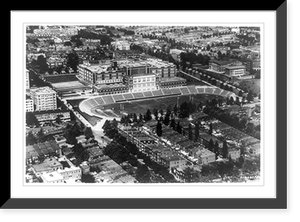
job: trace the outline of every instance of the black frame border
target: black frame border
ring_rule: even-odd
[[[287,209],[287,0],[283,0],[279,5],[273,5],[266,8],[235,8],[235,10],[276,10],[276,76],[276,139],[276,198],[11,198],[10,150],[7,156],[9,160],[7,165],[9,173],[6,183],[2,191],[1,209]],[[209,7],[204,10],[231,10],[232,8],[223,8]]]

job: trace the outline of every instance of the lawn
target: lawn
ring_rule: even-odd
[[[239,83],[239,87],[240,87],[245,90],[246,88],[246,90],[250,90],[254,93],[258,95],[260,94],[260,79],[248,79],[246,80],[241,80]]]

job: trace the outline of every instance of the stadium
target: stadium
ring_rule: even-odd
[[[157,90],[151,91],[127,93],[118,94],[104,95],[93,97],[86,99],[79,103],[79,107],[80,111],[93,117],[97,117],[101,119],[107,119],[111,120],[115,118],[117,120],[121,118],[122,114],[127,113],[134,113],[138,114],[141,113],[143,114],[148,110],[146,109],[153,110],[154,108],[159,109],[166,109],[169,105],[180,104],[191,99],[198,104],[200,101],[204,102],[215,98],[217,99],[220,97],[232,97],[235,99],[236,95],[232,92],[224,90],[214,86],[197,86],[191,85],[176,88],[164,89]]]

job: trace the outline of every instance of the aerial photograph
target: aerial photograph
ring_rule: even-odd
[[[40,184],[81,185],[90,184],[180,184],[238,184],[255,185],[263,180],[261,173],[261,112],[261,26],[244,26],[233,24],[229,26],[175,25],[113,25],[101,24],[83,25],[57,24],[51,25],[37,24],[24,26],[24,62],[26,66],[23,71],[24,89],[24,130],[25,134],[24,155],[24,181],[25,185]]]

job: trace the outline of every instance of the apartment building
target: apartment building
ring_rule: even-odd
[[[49,110],[53,110],[57,109],[57,102],[56,97],[57,93],[49,87],[42,87],[38,88],[30,89],[31,97],[33,100],[35,106],[35,110],[38,111]]]

